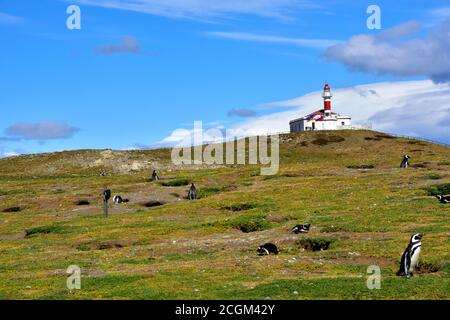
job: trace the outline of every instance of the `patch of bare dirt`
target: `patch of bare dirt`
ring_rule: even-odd
[[[109,241],[104,241],[95,243],[91,242],[83,243],[77,245],[77,249],[81,251],[98,250],[118,249],[130,246],[134,245],[133,244],[133,242],[128,240],[107,240]]]
[[[26,233],[27,232],[23,231],[15,234],[0,234],[0,241],[3,240],[21,240],[26,238]]]

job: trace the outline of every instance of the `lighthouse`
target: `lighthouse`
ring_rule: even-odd
[[[331,115],[331,99],[333,95],[332,95],[329,84],[327,83],[326,83],[323,90],[322,96],[324,100],[324,113],[325,117],[330,117]]]
[[[333,112],[331,106],[331,100],[333,96],[331,92],[330,85],[327,83],[325,83],[322,93],[323,103],[323,109],[318,110],[307,115],[301,118],[290,121],[290,131],[293,132],[312,131],[323,130],[337,130],[352,129],[351,116],[342,116],[337,113]]]

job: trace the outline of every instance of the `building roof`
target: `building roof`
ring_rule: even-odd
[[[320,110],[313,112],[303,117],[290,121],[290,123],[299,121],[303,120],[312,121],[324,121],[324,118],[325,114],[324,109],[320,109]],[[337,113],[333,112],[330,113],[333,115],[338,115]]]

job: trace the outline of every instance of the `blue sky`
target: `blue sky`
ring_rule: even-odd
[[[413,36],[423,40],[450,15],[447,1],[440,0],[422,1],[348,1],[258,0],[243,1],[169,0],[146,0],[142,6],[126,7],[139,1],[103,0],[66,1],[62,0],[0,0],[0,35],[1,39],[0,80],[0,107],[3,115],[0,119],[0,154],[6,154],[92,148],[128,149],[141,145],[156,145],[178,128],[191,129],[194,120],[202,120],[206,125],[235,126],[246,119],[239,116],[266,116],[276,111],[260,106],[267,103],[292,99],[321,89],[325,81],[329,81],[333,88],[343,88],[378,82],[433,79],[436,83],[449,81],[445,76],[437,81],[434,74],[427,74],[427,66],[410,74],[397,70],[378,70],[379,66],[349,65],[345,48],[326,54],[330,44],[345,43],[353,36],[363,34],[374,36],[385,30],[409,21],[418,21],[423,27]],[[379,5],[382,11],[382,30],[368,30],[366,9],[371,4]],[[76,3],[81,9],[81,30],[68,30],[66,26],[66,7]]]

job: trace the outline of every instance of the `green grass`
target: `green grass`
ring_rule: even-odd
[[[450,194],[450,183],[446,183],[444,184],[440,184],[436,185],[428,186],[424,188],[428,193],[430,195],[445,195]]]
[[[450,160],[450,149],[423,142],[419,144],[373,132],[349,131],[280,135],[280,169],[276,177],[262,177],[258,166],[177,167],[170,163],[170,150],[130,151],[86,150],[0,159],[0,299],[331,299],[450,299],[450,242],[448,227],[450,223],[450,206],[442,205],[431,195],[435,193],[450,194],[450,167],[442,164]],[[419,273],[410,279],[395,276],[401,255],[413,233],[424,232],[421,257],[424,270],[439,268],[436,272]],[[103,218],[101,194],[104,184],[130,200],[128,204],[110,206],[109,218]],[[70,292],[66,286],[68,265],[79,265],[82,270],[82,289]],[[371,264],[380,266],[382,275],[381,290],[367,290],[367,269]],[[259,257],[255,248],[267,242],[275,243],[280,249],[280,255]],[[194,181],[202,197],[197,201],[184,200],[188,181]],[[309,234],[294,235],[290,231],[296,223],[312,223]],[[406,152],[423,167],[397,168]],[[148,183],[152,163],[157,163],[162,183]],[[349,170],[347,166],[359,167],[373,165],[371,170]],[[1,212],[4,208],[23,207],[21,212]],[[89,206],[76,206],[76,200],[89,199]],[[146,208],[143,203],[158,202],[165,205]],[[99,177],[98,172],[102,169],[108,173],[107,177]],[[440,175],[439,184],[429,177]],[[161,186],[166,181],[171,187]]]
[[[421,177],[422,179],[431,180],[439,180],[443,178],[443,176],[439,174],[435,173],[430,173]]]
[[[227,224],[245,233],[254,232],[264,230],[271,228],[271,224],[267,221],[265,216],[260,214],[256,215],[247,215],[241,216],[230,221]]]
[[[335,242],[335,239],[327,238],[303,238],[298,241],[299,246],[304,249],[306,250],[313,251],[317,251],[328,250],[333,242]]]
[[[204,198],[217,194],[228,191],[231,188],[228,186],[217,186],[213,187],[205,187],[201,188],[198,192],[198,199]]]
[[[172,187],[185,186],[189,184],[190,183],[188,179],[184,178],[181,178],[177,179],[166,181],[161,182],[161,185],[167,187]]]
[[[73,228],[65,226],[59,225],[50,225],[46,226],[42,226],[29,229],[25,230],[27,238],[28,237],[41,234],[51,234],[49,233],[56,234],[64,234],[72,231]]]
[[[258,207],[258,205],[254,203],[238,203],[228,206],[224,207],[224,209],[236,212],[240,211],[244,211],[253,209]]]

